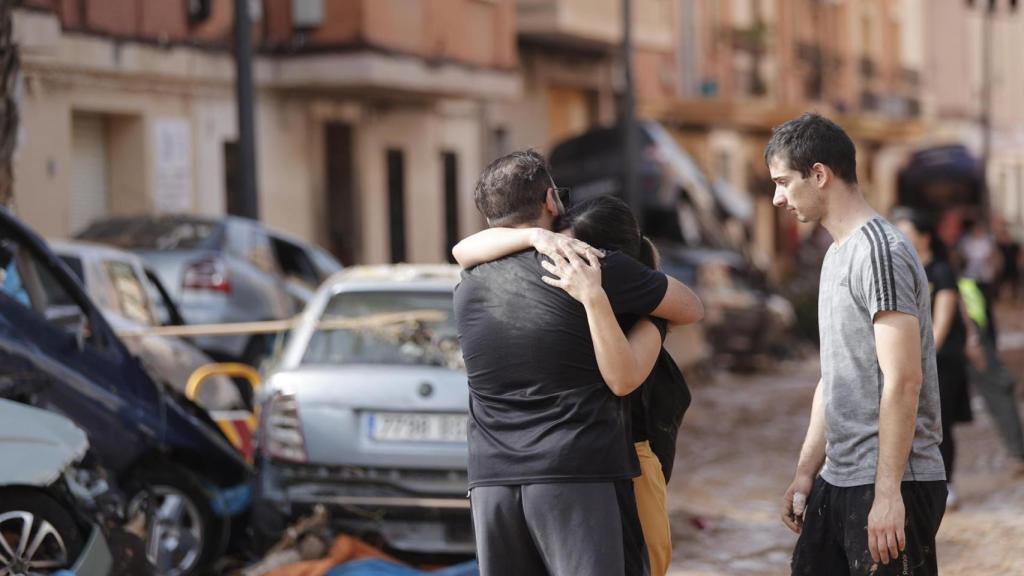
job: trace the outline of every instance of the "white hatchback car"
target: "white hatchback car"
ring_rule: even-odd
[[[178,316],[155,275],[147,275],[140,257],[126,251],[86,242],[51,241],[50,245],[56,255],[70,268],[116,332],[122,333],[121,338],[132,353],[140,358],[143,365],[154,379],[183,394],[189,377],[198,367],[215,362],[210,357],[185,339],[159,335],[130,335],[145,328],[162,325],[160,310],[170,317]],[[221,410],[243,407],[243,401],[236,386],[227,377],[215,376],[200,389],[197,403],[208,410]]]

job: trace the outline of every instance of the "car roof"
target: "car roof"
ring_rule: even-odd
[[[211,225],[226,224],[239,224],[254,225],[260,227],[270,236],[305,247],[312,246],[319,249],[319,247],[290,233],[271,227],[265,222],[244,217],[232,215],[209,216],[184,213],[171,213],[167,214],[137,214],[126,216],[118,216],[97,220],[97,222],[117,222],[148,221],[157,222],[172,221],[191,222]]]
[[[243,219],[231,216],[217,217],[182,213],[164,214],[150,214],[143,213],[131,215],[115,216],[97,219],[90,225],[98,223],[129,222],[155,222],[174,221],[193,222],[214,225],[229,220],[241,220]]]
[[[429,265],[411,264],[396,264],[392,265],[365,265],[349,267],[331,276],[323,285],[332,292],[350,290],[451,290],[460,280],[460,268],[454,265],[438,264]]]
[[[75,256],[82,258],[102,258],[142,264],[142,260],[137,256],[127,251],[106,245],[84,241],[73,240],[46,240],[55,254]]]

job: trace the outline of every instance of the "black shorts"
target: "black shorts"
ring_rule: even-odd
[[[901,489],[906,515],[906,548],[895,561],[875,566],[870,554],[867,538],[868,517],[874,501],[874,485],[868,485],[844,488],[831,485],[818,477],[808,498],[803,528],[795,548],[792,563],[792,576],[892,576],[925,576],[938,574],[935,537],[944,514],[947,489],[945,482],[902,482]]]

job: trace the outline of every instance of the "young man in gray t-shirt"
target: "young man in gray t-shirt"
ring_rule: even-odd
[[[784,498],[783,521],[800,536],[793,554],[792,574],[837,575],[937,574],[935,535],[945,510],[946,484],[940,451],[941,423],[928,284],[922,264],[908,240],[869,206],[857,186],[855,147],[842,128],[819,115],[806,114],[775,129],[764,155],[776,188],[773,204],[794,214],[800,222],[819,222],[834,238],[822,268],[819,297],[819,323],[821,346],[821,379],[815,392],[810,422],[793,481]]]

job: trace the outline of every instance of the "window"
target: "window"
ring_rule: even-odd
[[[511,152],[511,147],[509,139],[508,130],[503,127],[497,127],[492,132],[492,158],[498,158],[506,155]]]
[[[312,257],[321,281],[337,272],[342,270],[342,264],[331,255],[319,248],[313,247],[310,252]]]
[[[229,252],[249,262],[259,269],[269,274],[273,274],[277,272],[274,260],[274,253],[269,239],[263,230],[254,224],[244,220],[234,220],[228,226],[228,240]]]
[[[443,172],[443,188],[445,196],[445,228],[446,234],[445,253],[449,262],[454,263],[455,259],[452,255],[452,249],[459,240],[459,209],[458,178],[458,159],[455,152],[442,152]]]
[[[302,364],[369,364],[459,366],[461,356],[454,319],[452,292],[377,292],[343,292],[334,296],[327,305],[321,320],[328,322],[335,319],[349,319],[369,317],[385,314],[408,313],[441,314],[441,321],[423,321],[388,324],[373,327],[336,329],[329,326],[320,328],[314,334],[304,355]]]
[[[389,204],[389,221],[391,260],[394,263],[406,262],[405,213],[404,175],[404,152],[397,149],[388,149],[386,153],[387,185]]]
[[[105,261],[103,265],[115,293],[117,307],[121,314],[129,319],[147,326],[152,326],[158,324],[151,310],[145,286],[131,265],[125,262]]]
[[[319,278],[314,264],[308,255],[300,246],[277,237],[271,239],[277,263],[286,278],[300,282],[310,289],[315,289],[319,284]]]
[[[160,280],[152,270],[146,270],[146,288],[149,299],[154,304],[153,308],[156,315],[156,319],[160,325],[166,326],[171,325],[183,325],[184,322],[173,302]]]
[[[59,256],[60,259],[69,267],[80,283],[85,284],[85,276],[82,262],[80,258],[72,256]]]
[[[52,270],[34,254],[9,238],[0,238],[0,298],[6,299],[5,303],[12,301],[36,313],[45,321],[69,334],[73,335],[90,344],[96,344],[89,322],[89,314],[75,296],[71,287],[74,281],[57,270]]]

